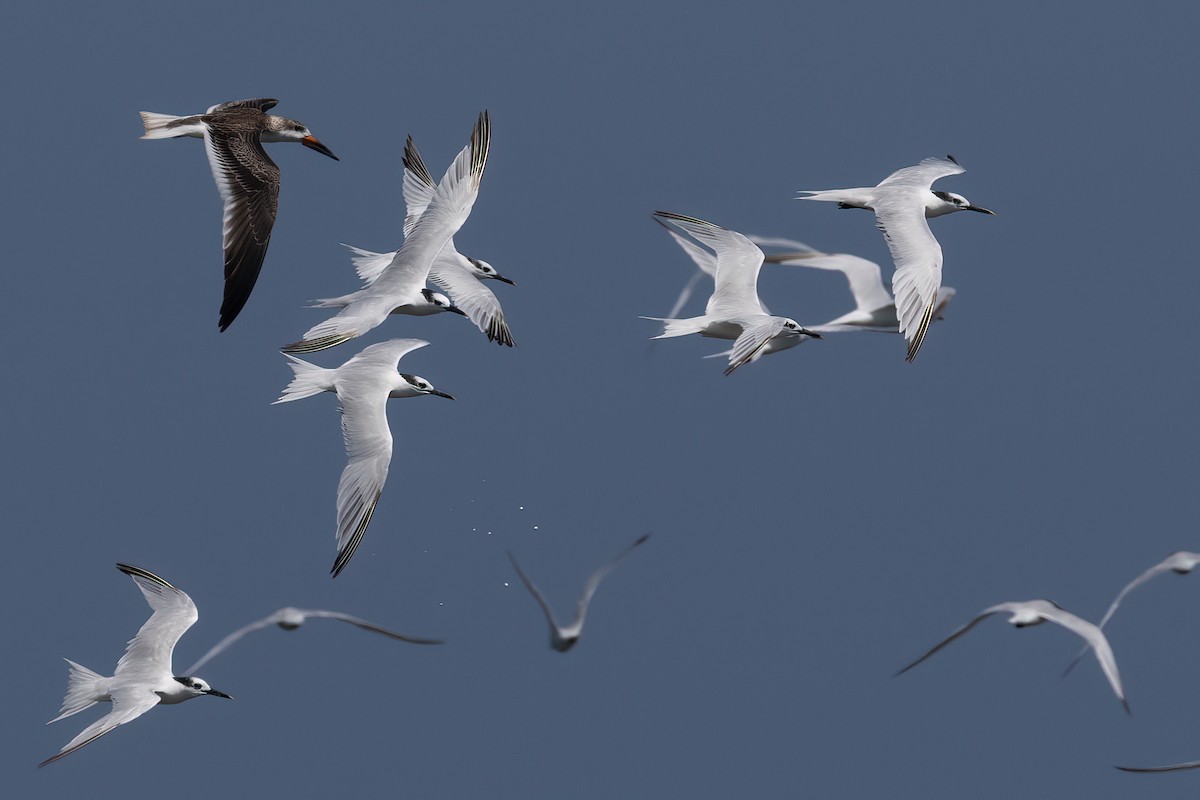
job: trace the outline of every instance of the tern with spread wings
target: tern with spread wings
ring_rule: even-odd
[[[577,604],[574,618],[568,625],[558,625],[548,603],[533,581],[526,575],[513,554],[509,551],[508,556],[517,574],[541,609],[548,623],[551,648],[559,652],[567,652],[574,646],[580,637],[589,605],[594,594],[602,581],[625,557],[649,538],[650,534],[644,534],[628,546],[612,560],[594,572],[587,581]]]
[[[1019,628],[1032,626],[1050,621],[1080,636],[1094,652],[1102,670],[1115,694],[1121,702],[1127,713],[1131,713],[1122,685],[1114,654],[1108,641],[1098,626],[1066,611],[1052,601],[1038,599],[1021,602],[1005,602],[986,608],[973,619],[930,649],[922,656],[898,671],[896,675],[903,674],[924,661],[969,631],[984,619],[996,614],[1010,614],[1009,623]]]
[[[363,335],[379,325],[395,312],[422,315],[448,310],[463,314],[446,296],[428,289],[426,284],[435,260],[468,218],[478,194],[490,147],[490,121],[486,111],[479,116],[468,145],[459,154],[438,184],[429,203],[390,262],[367,288],[348,296],[317,302],[332,305],[345,304],[339,313],[311,328],[302,339],[282,348],[285,353],[305,353],[318,351]]]
[[[762,250],[743,235],[700,219],[663,211],[655,211],[654,216],[703,270],[705,262],[711,266],[715,284],[714,292],[708,301],[704,315],[681,319],[642,317],[664,323],[664,331],[653,339],[668,338],[692,334],[734,341],[725,374],[729,375],[741,366],[756,360],[766,352],[793,347],[810,338],[821,338],[821,334],[802,326],[793,319],[770,315],[757,294],[757,279],[764,258]],[[692,240],[680,236],[672,226],[688,234]],[[713,252],[705,251],[701,244]]]
[[[877,225],[883,233],[895,264],[892,286],[899,319],[899,329],[908,343],[907,361],[911,362],[920,350],[938,304],[938,293],[942,280],[943,255],[940,245],[930,230],[927,219],[963,210],[995,215],[992,211],[972,204],[956,193],[930,190],[932,183],[941,178],[966,172],[956,161],[948,155],[947,159],[926,158],[917,165],[897,170],[874,187],[814,191],[805,190],[806,196],[798,199],[834,202],[841,208],[860,208],[875,211]]]
[[[371,520],[385,484],[392,456],[393,440],[387,419],[386,404],[387,399],[434,395],[449,399],[454,397],[434,388],[430,382],[419,376],[398,372],[398,362],[408,353],[428,345],[427,341],[412,339],[396,339],[369,346],[339,367],[327,370],[286,353],[295,376],[275,403],[294,401],[324,392],[336,392],[341,404],[342,426],[348,462],[341,475],[337,496],[337,556],[330,573],[336,578],[354,554]]]
[[[172,667],[172,654],[177,642],[198,618],[197,608],[188,595],[147,570],[124,564],[116,564],[119,570],[132,578],[154,612],[129,643],[125,653],[118,662],[113,676],[105,677],[69,660],[68,689],[58,716],[49,722],[55,722],[83,711],[100,702],[111,702],[111,711],[79,733],[57,754],[40,763],[39,768],[61,759],[126,723],[139,717],[155,706],[177,704],[196,697],[207,695],[231,699],[229,695],[213,689],[202,679],[190,676],[175,676]]]

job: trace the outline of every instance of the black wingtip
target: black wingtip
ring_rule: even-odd
[[[946,158],[951,162],[957,165],[961,166],[960,162],[951,154],[947,154]]]

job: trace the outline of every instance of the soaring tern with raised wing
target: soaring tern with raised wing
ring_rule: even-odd
[[[334,611],[315,609],[300,609],[292,607],[285,607],[259,620],[238,629],[221,640],[188,669],[189,673],[197,671],[205,664],[247,634],[274,625],[284,630],[290,631],[299,628],[309,618],[331,619],[346,622],[359,628],[386,636],[393,639],[415,644],[443,644],[442,640],[421,638],[404,635],[351,615]]]
[[[908,343],[907,361],[911,362],[919,352],[936,310],[943,263],[942,249],[929,228],[926,219],[968,209],[994,216],[991,210],[973,205],[959,194],[931,190],[932,183],[941,178],[966,172],[952,156],[946,159],[926,158],[917,165],[898,170],[873,187],[813,191],[804,190],[807,195],[798,199],[836,202],[840,208],[861,208],[875,211],[877,225],[883,233],[895,263],[892,285],[899,318],[899,329]]]
[[[287,353],[315,352],[361,336],[380,324],[395,311],[417,315],[444,310],[463,312],[451,304],[445,296],[431,291],[425,285],[437,257],[466,220],[477,197],[490,146],[490,122],[486,110],[480,116],[473,130],[470,144],[461,151],[440,182],[427,206],[390,262],[368,287],[345,298],[346,304],[339,313],[311,328],[303,339],[281,348]]]
[[[1009,623],[1019,628],[1032,626],[1049,621],[1061,626],[1081,637],[1095,653],[1102,670],[1127,713],[1131,713],[1122,686],[1114,654],[1105,636],[1098,626],[1064,610],[1052,601],[1038,599],[1021,602],[1004,602],[985,609],[974,618],[937,644],[916,660],[899,670],[895,675],[900,675],[921,663],[958,638],[962,636],[987,617],[997,614],[1010,614]]]
[[[99,702],[110,702],[112,707],[108,714],[92,723],[65,745],[59,753],[41,762],[40,767],[61,759],[122,725],[137,718],[158,704],[171,705],[204,695],[208,695],[231,699],[228,695],[211,688],[204,680],[189,676],[175,676],[172,669],[172,653],[178,640],[198,618],[196,606],[188,595],[149,571],[125,564],[116,564],[119,570],[132,578],[154,612],[129,642],[125,653],[118,662],[113,676],[105,677],[69,660],[68,689],[59,715],[49,722],[55,722],[85,710]]]
[[[392,456],[393,442],[386,411],[386,399],[434,395],[449,399],[454,397],[436,389],[422,377],[397,371],[399,360],[409,352],[427,346],[430,342],[414,339],[396,339],[369,346],[337,368],[325,369],[285,353],[295,377],[274,403],[294,401],[324,392],[336,392],[341,404],[342,426],[348,462],[340,478],[337,497],[337,556],[331,570],[333,577],[337,577],[353,555],[367,529],[385,484]]]
[[[644,534],[623,550],[612,560],[594,572],[586,582],[576,607],[575,615],[571,623],[564,625],[558,624],[548,603],[537,587],[522,569],[514,555],[508,551],[508,556],[517,574],[541,609],[548,623],[551,648],[559,652],[567,652],[573,647],[580,637],[589,605],[594,594],[602,581],[628,554],[649,539],[650,534]]]
[[[256,98],[213,105],[205,114],[181,117],[141,111],[145,132],[143,139],[190,137],[203,138],[214,178],[224,203],[223,238],[225,284],[218,328],[223,331],[233,322],[248,300],[263,264],[277,211],[281,172],[262,146],[263,142],[298,142],[337,161],[336,156],[301,123],[294,120],[264,113],[278,104],[276,99]]]
[[[1200,562],[1200,553],[1185,551],[1176,551],[1161,562],[1149,568],[1125,586],[1117,595],[1098,624],[1098,628],[1104,628],[1128,593],[1137,587],[1155,577],[1166,572],[1174,572],[1181,575],[1189,574]],[[1076,656],[1063,672],[1064,676],[1070,672],[1088,651],[1086,645]]]
[[[769,315],[761,302],[757,292],[757,280],[764,253],[744,235],[696,218],[658,210],[653,217],[664,225],[682,247],[704,268],[697,256],[698,246],[676,234],[665,222],[669,222],[712,250],[715,256],[705,258],[710,263],[715,259],[714,276],[715,288],[702,316],[682,319],[644,318],[664,323],[664,331],[654,339],[668,338],[696,333],[706,337],[734,340],[725,374],[729,375],[738,368],[761,357],[771,344],[773,350],[791,348],[809,338],[821,338],[820,334],[802,326],[793,319]]]
[[[498,299],[481,281],[494,280],[513,285],[514,281],[502,275],[490,264],[481,260],[465,256],[458,252],[451,237],[429,270],[429,280],[447,293],[453,306],[461,310],[492,342],[511,347],[514,341]],[[405,145],[403,191],[407,206],[407,215],[404,224],[404,237],[409,235],[432,200],[437,186],[420,156],[410,135]],[[398,251],[378,253],[345,244],[354,253],[352,260],[359,276],[368,287],[390,266]],[[315,301],[314,305],[325,307],[345,307],[365,290],[344,297]]]

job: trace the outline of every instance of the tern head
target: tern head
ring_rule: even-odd
[[[276,142],[296,141],[314,150],[335,160],[340,160],[333,152],[316,138],[303,123],[285,117],[269,115],[267,129],[260,135],[261,141]]]
[[[783,333],[788,334],[800,336],[800,335],[818,339],[824,338],[818,333],[805,328],[795,321],[789,318],[785,318],[783,325]]]
[[[941,202],[933,202],[927,208],[926,213],[927,217],[939,216],[957,211],[966,210],[974,211],[995,216],[995,212],[985,208],[973,205],[963,196],[952,192],[932,191],[932,194]]]
[[[448,399],[455,400],[453,396],[435,389],[431,383],[425,379],[419,376],[411,374],[400,373],[400,377],[406,382],[413,392],[413,396],[426,395],[434,395]]]
[[[510,285],[515,285],[514,281],[499,274],[497,270],[485,261],[467,256],[466,259],[469,264],[470,271],[479,279],[488,279],[497,280]]]
[[[190,694],[190,696],[210,695],[228,699],[234,699],[229,695],[214,689],[203,679],[187,676],[174,676],[174,680],[181,684]]]
[[[464,312],[452,303],[448,297],[442,293],[433,291],[427,288],[421,289],[421,294],[428,303],[441,309],[466,316]]]

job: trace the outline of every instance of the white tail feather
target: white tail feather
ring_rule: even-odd
[[[195,135],[190,126],[179,126],[172,128],[166,127],[171,123],[183,117],[149,112],[139,112],[146,130],[141,139],[154,139],[173,138],[182,136]]]
[[[375,282],[382,273],[392,263],[396,252],[378,253],[342,243],[344,247],[352,251],[352,262],[360,279],[368,286]]]
[[[316,299],[309,302],[307,307],[314,308],[344,308],[362,296],[364,289],[347,295],[331,298]]]
[[[702,317],[675,319],[641,317],[645,319],[664,323],[664,329],[662,333],[652,338],[657,339],[682,336],[700,332],[706,328],[706,318]]]
[[[98,702],[105,692],[101,690],[101,683],[107,679],[102,676],[68,659],[64,659],[69,664],[68,687],[59,715],[47,723],[51,723],[80,712],[88,708]]]
[[[292,355],[285,353],[290,362],[289,365],[295,374],[294,378],[284,390],[282,395],[273,404],[302,399],[326,391],[335,391],[334,380],[336,369],[328,369],[317,366]]]

